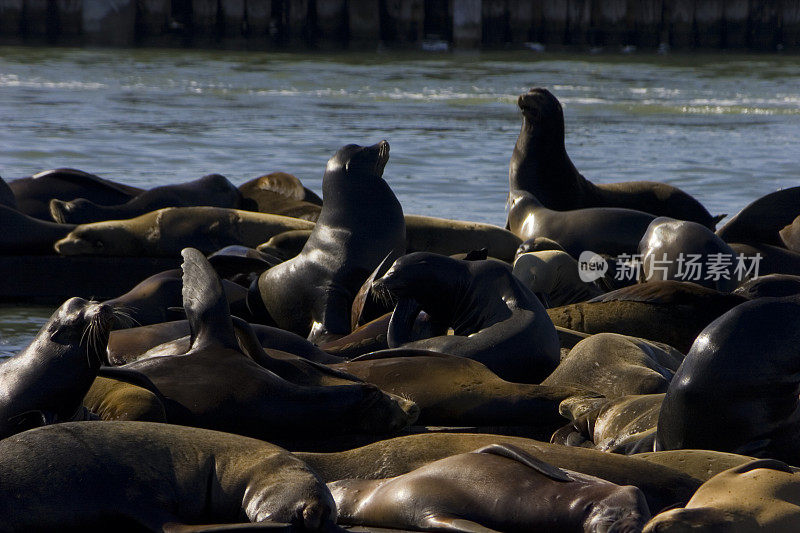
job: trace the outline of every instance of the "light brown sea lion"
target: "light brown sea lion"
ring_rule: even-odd
[[[421,251],[435,253],[448,256],[486,248],[488,256],[500,259],[507,262],[513,261],[515,252],[521,241],[516,235],[500,227],[489,224],[455,220],[419,215],[406,215],[406,242],[407,252]]]
[[[667,216],[678,219],[694,221],[712,229],[721,217],[712,217],[698,201],[683,191],[671,185],[647,181],[625,182],[595,185],[584,178],[576,169],[566,151],[564,141],[564,120],[562,107],[554,95],[544,88],[534,88],[519,96],[517,103],[522,112],[522,127],[511,158],[509,172],[509,188],[529,191],[547,208],[562,211],[595,207],[613,207],[633,209],[659,216]]]
[[[786,248],[794,252],[800,252],[800,215],[793,220],[793,222],[787,225],[779,231],[780,240]]]
[[[488,445],[469,453],[456,455],[436,461],[401,476],[382,480],[347,479],[327,484],[337,504],[338,523],[413,529],[431,529],[451,531],[532,531],[547,529],[558,531],[636,531],[650,518],[650,512],[641,490],[631,486],[622,487],[595,477],[554,467],[509,443]]]
[[[725,470],[753,461],[752,457],[729,453],[710,450],[701,450],[691,449],[687,450],[654,451],[635,453],[633,457],[664,466],[683,472],[703,482]]]
[[[35,429],[0,441],[0,469],[3,473],[3,482],[0,486],[0,511],[3,517],[3,528],[9,531],[161,531],[167,523],[279,522],[310,531],[328,531],[333,527],[335,504],[325,486],[305,464],[282,448],[261,441],[214,431],[145,422],[121,422],[70,423]]]
[[[56,243],[55,248],[58,253],[64,255],[93,255],[126,256],[137,255],[154,257],[177,256],[184,247],[195,247],[205,253],[212,253],[226,246],[234,244],[255,247],[273,235],[293,229],[309,229],[314,223],[292,218],[232,209],[209,207],[178,207],[161,209],[129,220],[100,222],[78,226],[68,235]]]
[[[83,405],[90,411],[99,416],[101,420],[135,420],[140,421],[163,422],[167,421],[163,404],[155,394],[144,388],[111,379],[97,377],[83,399]]]
[[[322,204],[322,200],[314,193],[303,186],[299,179],[292,175],[284,172],[274,172],[254,179],[239,186],[239,190],[245,202],[244,208],[262,212],[304,219],[315,222],[319,216]]]
[[[174,207],[204,206],[239,209],[241,202],[241,196],[237,188],[224,176],[217,174],[210,174],[196,180],[184,183],[159,186],[141,193],[125,203],[111,206],[101,205],[84,198],[80,198],[68,201],[53,199],[49,203],[50,213],[53,220],[60,223],[83,224],[108,220],[117,220],[133,218],[158,209]]]

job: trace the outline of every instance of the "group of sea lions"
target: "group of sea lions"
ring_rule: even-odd
[[[181,269],[161,272],[105,303],[72,297],[57,310],[26,349],[0,365],[0,530],[249,531],[585,531],[590,532],[795,531],[800,524],[800,436],[800,243],[800,187],[777,191],[753,202],[723,226],[690,194],[654,181],[594,185],[579,173],[565,151],[562,106],[548,90],[537,88],[519,96],[523,125],[510,162],[507,228],[406,214],[383,176],[390,144],[344,146],[327,162],[321,199],[290,174],[276,172],[236,187],[220,174],[144,191],[76,170],[59,169],[0,184],[1,254],[37,254],[182,257]],[[626,260],[635,257],[636,276],[618,276]],[[739,268],[743,256],[759,267]]]

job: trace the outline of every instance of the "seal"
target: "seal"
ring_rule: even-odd
[[[512,189],[509,194],[509,209],[507,227],[523,241],[543,237],[553,240],[561,246],[571,255],[576,258],[586,251],[615,256],[635,253],[642,236],[655,217],[645,212],[619,208],[585,208],[568,211],[558,211],[547,208],[530,193],[520,190]]]
[[[670,345],[683,353],[687,352],[698,335],[708,324],[735,306],[748,301],[743,296],[724,293],[689,282],[669,281],[652,281],[615,290],[588,301],[546,310],[556,326],[593,334],[604,332],[618,333]]]
[[[564,251],[554,250],[527,252],[517,256],[515,260],[512,273],[541,300],[545,307],[556,307],[589,300],[604,293],[594,282],[585,282],[580,278],[578,262],[574,258]]]
[[[36,429],[0,441],[0,466],[4,480],[0,489],[0,508],[6,529],[16,531],[52,530],[67,531],[133,530],[162,531],[170,523],[197,524],[210,521],[220,523],[254,522],[290,524],[305,531],[327,531],[334,526],[335,504],[327,488],[304,463],[285,450],[269,443],[214,431],[146,422],[70,423]]]
[[[642,527],[651,515],[642,491],[632,486],[622,487],[601,479],[572,471],[566,471],[542,461],[511,444],[493,444],[468,453],[445,458],[398,477],[384,480],[347,479],[328,484],[337,506],[337,523],[420,530],[443,529],[458,531],[519,531],[533,531],[551,528],[561,531],[632,531]]]
[[[712,229],[722,216],[714,217],[692,196],[677,188],[667,184],[648,181],[636,181],[596,185],[585,179],[577,170],[566,152],[564,141],[565,136],[563,111],[561,105],[554,95],[544,88],[534,88],[519,97],[517,103],[522,112],[522,127],[511,158],[509,172],[509,186],[511,190],[519,189],[531,193],[547,208],[560,211],[597,207],[613,207],[633,209],[656,215],[697,222]]]
[[[5,205],[0,205],[0,227],[5,228],[0,237],[0,252],[9,255],[13,254],[28,255],[53,255],[55,243],[70,233],[76,227],[72,225],[54,223],[29,216]]]
[[[736,215],[726,222],[716,233],[720,238],[729,243],[739,243],[744,244],[782,246],[778,232],[793,221],[800,213],[800,187],[792,187],[773,192],[755,200],[746,206]]]
[[[467,261],[425,252],[416,252],[399,258],[384,275],[373,283],[373,290],[390,296],[397,301],[387,332],[388,347],[428,350],[470,358],[482,363],[501,378],[512,382],[538,383],[553,371],[560,360],[560,347],[557,334],[541,303],[504,265],[492,260]],[[423,340],[414,340],[413,326],[421,309],[427,313],[439,335]],[[454,335],[445,334],[452,327]]]
[[[692,448],[722,451],[758,457],[770,457],[796,464],[800,458],[798,444],[800,440],[800,375],[796,350],[800,336],[800,301],[793,297],[783,298],[762,298],[739,305],[707,326],[697,338],[670,384],[659,416],[657,437],[658,451]]]
[[[269,174],[258,177],[239,186],[239,191],[243,199],[243,206],[248,209],[261,212],[293,217],[316,222],[321,211],[322,201],[314,192],[304,187],[298,178],[293,175],[283,172],[274,172]]]
[[[702,485],[683,508],[666,511],[654,517],[643,530],[647,533],[676,533],[690,531],[792,531],[800,529],[800,476],[795,469],[782,462],[768,459],[761,459],[737,466],[716,475]]]
[[[368,147],[348,145],[338,150],[328,163],[323,179],[323,194],[325,201],[317,223],[299,255],[266,271],[260,276],[257,287],[267,313],[279,327],[309,338],[313,342],[319,342],[350,333],[350,310],[355,296],[364,281],[378,264],[389,254],[401,255],[405,250],[405,224],[401,205],[381,175],[389,158],[389,143],[383,141]]]
[[[642,258],[642,267],[641,276],[645,281],[670,279],[691,282],[723,292],[729,292],[736,288],[744,273],[738,269],[737,258],[734,250],[708,228],[697,223],[659,217],[650,224],[639,245],[639,253]],[[742,263],[742,268],[750,266]]]
[[[9,181],[9,186],[13,192],[17,202],[17,207],[22,213],[35,218],[46,220],[51,220],[49,205],[51,199],[57,199],[67,201],[79,198],[84,198],[103,205],[123,204],[144,191],[142,189],[107,180],[80,170],[65,168],[60,168],[37,173],[32,176]]]
[[[56,251],[62,255],[82,255],[174,257],[185,247],[193,247],[209,254],[229,245],[239,245],[254,247],[276,234],[293,229],[310,229],[314,223],[288,217],[231,209],[211,207],[177,207],[160,209],[128,220],[114,220],[81,225],[55,244]]]
[[[161,208],[172,207],[206,206],[226,208],[239,208],[241,204],[241,196],[237,188],[224,176],[217,174],[210,174],[196,180],[179,184],[161,186],[145,191],[123,204],[110,206],[100,205],[84,198],[66,201],[53,198],[49,204],[50,213],[54,221],[61,223],[82,224],[108,220],[117,220],[133,218]]]
[[[407,427],[417,417],[418,409],[412,402],[387,395],[372,385],[361,383],[329,387],[308,387],[295,384],[264,368],[264,361],[258,362],[241,351],[219,278],[203,255],[195,249],[183,250],[183,304],[191,330],[190,348],[186,353],[153,357],[118,367],[103,367],[99,375],[146,386],[159,396],[164,405],[168,423],[219,430],[264,439],[279,439],[283,441],[315,435],[322,430],[326,435],[348,433],[390,433]]]
[[[115,312],[111,306],[78,298],[71,298],[61,305],[41,329],[34,340],[22,352],[0,364],[0,439],[32,427],[71,420],[82,413],[82,400],[92,384],[101,365],[105,360],[106,345],[111,326],[115,319]]]

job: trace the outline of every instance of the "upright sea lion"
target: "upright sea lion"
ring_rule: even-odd
[[[405,428],[416,418],[419,409],[411,402],[387,395],[372,385],[364,384],[330,387],[307,387],[294,384],[268,370],[241,351],[221,285],[213,269],[201,253],[193,248],[183,250],[183,302],[191,330],[190,349],[185,353],[150,358],[119,367],[103,368],[100,375],[146,385],[157,394],[164,404],[168,422],[225,431],[265,439],[280,439],[284,441],[311,435],[323,430],[327,434],[360,433],[389,433]]]
[[[682,533],[692,531],[700,531],[741,533],[763,531],[791,532],[800,529],[800,475],[797,470],[779,461],[763,459],[737,466],[716,475],[702,485],[683,508],[670,510],[656,516],[645,526],[644,533]]]
[[[214,431],[145,422],[72,423],[36,429],[0,441],[0,469],[3,473],[3,482],[0,486],[0,508],[4,529],[11,531],[161,531],[168,523],[199,523],[270,522],[289,523],[305,531],[328,531],[333,527],[335,504],[324,484],[303,462],[282,448],[261,441]]]
[[[123,204],[109,206],[101,205],[84,198],[67,201],[56,199],[51,200],[49,206],[52,219],[60,223],[83,224],[108,220],[117,220],[133,218],[158,209],[173,207],[205,206],[227,208],[240,208],[241,196],[237,188],[224,176],[217,174],[210,174],[196,180],[179,184],[161,186],[145,191]]]
[[[280,327],[317,341],[330,336],[342,336],[350,333],[350,309],[354,298],[364,280],[389,253],[400,255],[405,251],[405,224],[401,205],[381,175],[389,158],[389,143],[382,141],[372,146],[346,145],[329,160],[323,179],[324,206],[316,225],[299,255],[264,272],[258,280],[258,290],[268,314]]]
[[[585,251],[611,255],[631,254],[635,253],[642,236],[655,217],[647,213],[630,209],[614,208],[585,208],[568,211],[557,211],[545,207],[531,193],[512,189],[509,194],[509,209],[507,227],[523,241],[540,237],[545,237],[558,243],[573,257],[577,258]]]
[[[184,247],[194,247],[206,253],[212,253],[228,245],[256,246],[273,235],[293,229],[310,229],[314,223],[292,218],[232,209],[209,207],[177,207],[157,210],[132,219],[100,222],[78,226],[68,235],[56,243],[55,248],[58,253],[64,255],[94,255],[123,256],[138,255],[154,257],[177,256]]]
[[[566,471],[545,462],[510,444],[493,444],[468,453],[445,458],[398,477],[384,480],[347,479],[327,484],[336,502],[338,523],[409,529],[431,529],[457,531],[530,531],[549,529],[560,531],[636,531],[651,517],[648,506],[640,490],[632,486],[622,487],[601,479],[572,471]]]
[[[744,278],[745,271],[751,266],[745,263],[738,267],[737,257],[733,249],[706,227],[697,223],[661,217],[656,219],[650,224],[639,245],[639,253],[642,259],[642,267],[641,276],[643,280],[675,280],[691,282],[724,292],[731,292]]]
[[[670,384],[659,416],[657,440],[659,450],[699,448],[781,459],[794,464],[800,462],[800,399],[800,361],[797,348],[800,343],[800,300],[794,297],[782,298],[762,298],[739,305],[707,326],[695,341]]]
[[[389,294],[398,301],[391,319],[387,336],[388,346],[436,351],[478,360],[502,378],[512,382],[538,383],[553,371],[559,362],[560,348],[555,329],[538,299],[502,264],[491,260],[466,261],[424,252],[417,252],[401,257],[373,286],[376,292]],[[414,341],[413,326],[420,309],[427,313],[439,335],[428,339]],[[452,327],[454,335],[445,334]]]
[[[716,233],[720,238],[729,243],[763,244],[777,246],[782,246],[778,233],[782,228],[791,223],[800,213],[800,187],[791,187],[770,193],[750,203],[735,216],[726,222]]]
[[[244,208],[266,213],[295,217],[315,222],[319,216],[322,204],[322,200],[312,191],[304,187],[298,178],[285,172],[275,172],[259,177],[240,185],[238,189],[242,196],[245,203]]]
[[[23,213],[29,216],[50,221],[49,203],[52,198],[67,201],[79,198],[84,198],[103,205],[123,204],[144,191],[142,189],[103,179],[95,175],[73,169],[62,168],[40,172],[32,176],[9,181],[9,186],[15,195],[18,209]]]
[[[67,235],[74,229],[74,225],[54,223],[29,216],[11,207],[0,205],[0,226],[3,230],[0,236],[0,253],[8,255],[14,254],[25,255],[52,255],[54,251],[54,244]]]
[[[547,89],[534,88],[519,97],[517,102],[523,117],[521,130],[510,161],[509,178],[510,190],[519,189],[530,192],[547,208],[561,211],[597,207],[613,207],[633,209],[659,216],[667,216],[678,219],[694,221],[712,229],[720,217],[712,217],[698,201],[680,189],[666,184],[646,181],[625,182],[596,185],[585,179],[576,169],[566,152],[563,110],[559,102]]]
[[[514,276],[521,280],[536,296],[547,298],[543,302],[546,307],[556,307],[589,300],[604,292],[593,282],[586,282],[580,279],[578,262],[566,252],[555,250],[546,251],[529,252],[518,255],[514,263],[513,272]]]
[[[32,427],[72,420],[82,407],[82,399],[91,386],[101,365],[105,360],[106,345],[115,314],[111,306],[78,298],[71,298],[64,303],[41,329],[35,338],[22,352],[0,364],[0,439]]]

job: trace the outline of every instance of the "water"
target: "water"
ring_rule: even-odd
[[[515,97],[533,86],[548,86],[565,106],[568,153],[585,176],[598,183],[640,179],[668,182],[696,196],[714,214],[736,212],[750,201],[777,188],[798,185],[800,168],[800,57],[771,55],[627,56],[554,55],[533,53],[324,55],[172,50],[97,50],[0,47],[0,175],[9,180],[54,167],[75,167],[123,182],[146,187],[189,180],[217,171],[238,184],[274,170],[290,171],[318,193],[326,161],[342,144],[371,144],[385,138],[391,143],[391,157],[384,174],[407,212],[504,224],[508,161],[521,123]],[[14,307],[0,313],[0,356],[17,352],[35,332],[50,310]]]

